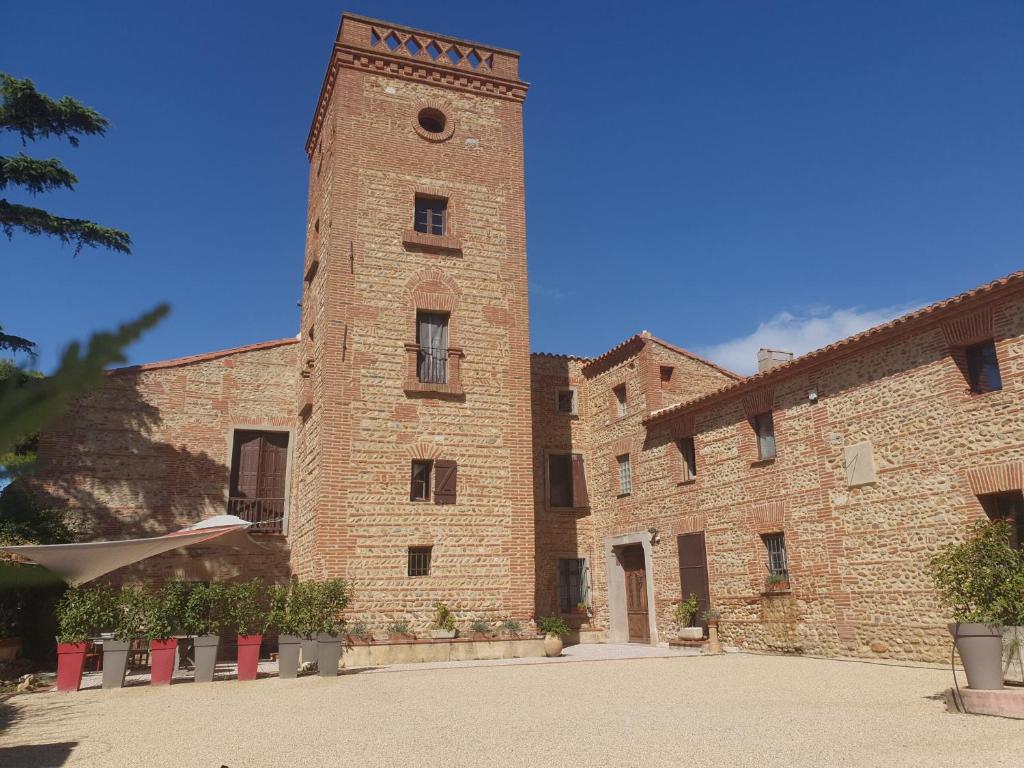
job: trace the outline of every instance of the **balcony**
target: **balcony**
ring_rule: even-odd
[[[283,533],[285,498],[261,498],[233,497],[228,500],[228,514],[234,515],[253,524],[249,529],[249,533],[279,534]]]
[[[433,360],[431,365],[423,365],[425,353],[418,344],[406,343],[406,367],[404,389],[407,393],[426,393],[443,394],[460,396],[464,394],[461,379],[461,361],[464,355],[460,348],[447,348],[446,359]]]

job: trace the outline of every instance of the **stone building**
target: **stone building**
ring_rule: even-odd
[[[672,606],[691,592],[720,613],[725,641],[751,648],[936,660],[947,651],[943,615],[921,569],[929,554],[986,514],[1022,518],[1024,475],[1024,272],[1016,274],[802,357],[764,350],[761,373],[743,378],[644,331],[597,358],[529,353],[521,108],[528,88],[518,75],[518,53],[346,14],[337,35],[306,147],[310,162],[308,214],[300,332],[296,338],[112,371],[105,387],[81,399],[41,440],[37,487],[76,512],[85,537],[165,532],[226,511],[252,520],[260,548],[207,558],[201,550],[168,554],[116,575],[120,578],[347,577],[356,587],[352,615],[378,628],[399,617],[425,628],[433,600],[447,601],[463,622],[564,614],[586,640],[665,642],[673,637]]]

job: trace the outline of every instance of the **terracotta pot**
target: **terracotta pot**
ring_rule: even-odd
[[[361,636],[347,635],[347,644],[351,646],[367,646],[372,644],[373,640],[372,636],[366,635]]]
[[[111,639],[104,639],[102,646],[102,689],[114,689],[123,687],[126,671],[128,654],[131,643],[127,641],[118,641]]]
[[[177,664],[177,652],[178,640],[174,638],[160,640],[150,640],[150,659],[151,673],[150,684],[153,686],[166,685],[170,683]]]
[[[550,633],[545,636],[543,643],[546,656],[551,657],[556,657],[561,655],[563,648],[563,642],[562,637],[556,634]]]
[[[390,643],[404,643],[413,642],[416,638],[414,634],[410,633],[396,633],[389,636]]]
[[[241,681],[255,680],[257,676],[260,647],[262,642],[262,634],[237,635],[237,679]]]
[[[967,677],[969,688],[977,690],[999,690],[1003,688],[1002,648],[1002,627],[975,623],[956,624],[951,622],[947,629],[953,637]]]
[[[22,640],[18,637],[13,637],[9,638],[0,638],[0,662],[8,662],[16,660],[22,648]]]
[[[57,690],[61,692],[69,692],[78,691],[80,688],[86,653],[88,646],[87,642],[79,643],[58,643],[57,648],[58,658],[57,681]]]

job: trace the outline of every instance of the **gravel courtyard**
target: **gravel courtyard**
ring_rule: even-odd
[[[715,657],[684,657],[358,673],[327,680],[315,677],[146,688],[21,696],[8,700],[0,710],[0,764],[6,768],[51,766],[246,767],[259,766],[574,766],[844,766],[1019,766],[1024,755],[1024,721],[947,714],[939,694],[951,682],[948,670],[798,658],[735,654]]]

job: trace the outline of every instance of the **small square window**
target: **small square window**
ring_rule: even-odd
[[[753,419],[753,425],[756,433],[758,445],[758,456],[759,460],[767,460],[776,458],[776,445],[775,441],[773,417],[772,412],[770,411],[756,415]]]
[[[616,412],[618,417],[623,417],[627,415],[628,411],[627,392],[625,383],[614,388],[613,391],[616,403]]]
[[[674,372],[674,368],[670,366],[660,366],[660,380],[662,389],[670,387]]]
[[[784,533],[770,533],[762,536],[768,555],[768,566],[769,576],[780,578],[788,578],[788,561]]]
[[[993,340],[967,347],[964,351],[967,365],[968,383],[972,392],[979,394],[995,391],[1002,390],[1001,377],[995,345]]]
[[[415,199],[415,216],[414,227],[417,232],[435,235],[446,235],[447,215],[447,199],[417,195]]]
[[[678,442],[679,449],[682,459],[682,477],[683,481],[687,481],[696,479],[697,473],[695,449],[695,442],[692,436],[680,438]]]
[[[410,501],[429,501],[431,493],[431,478],[433,462],[428,460],[413,460],[411,468],[411,478]]]
[[[418,546],[408,548],[408,577],[415,577],[428,576],[430,573],[432,554],[432,546]]]
[[[629,454],[625,454],[617,457],[619,477],[619,495],[630,495],[632,490],[631,475],[631,463]]]
[[[567,414],[577,415],[577,393],[575,389],[571,388],[562,388],[557,391],[556,396],[556,402],[557,412]]]

